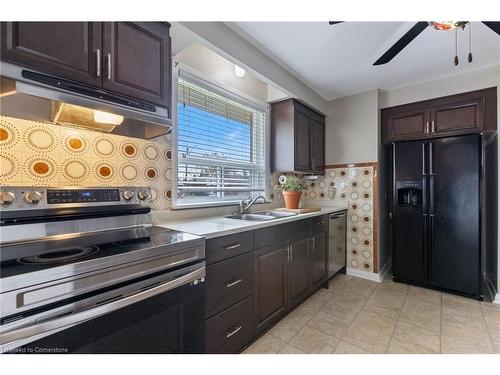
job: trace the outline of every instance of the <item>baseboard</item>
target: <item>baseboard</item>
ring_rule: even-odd
[[[369,280],[377,282],[382,282],[384,278],[390,269],[391,267],[391,260],[389,260],[381,269],[378,273],[368,272],[353,269],[347,268],[346,270],[346,274],[349,275]]]
[[[500,305],[500,293],[497,293],[494,301],[493,302],[493,303],[498,304]]]

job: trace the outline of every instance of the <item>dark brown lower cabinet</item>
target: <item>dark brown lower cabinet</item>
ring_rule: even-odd
[[[207,275],[205,299],[206,319],[206,353],[237,353],[252,342],[256,337],[264,332],[327,282],[327,266],[328,216],[319,216],[312,219],[307,219],[227,236],[210,239],[206,242]]]
[[[223,354],[237,353],[251,341],[255,334],[254,313],[254,297],[252,295],[238,303],[209,319],[205,322],[206,332],[205,331],[206,341],[206,353]]]
[[[327,240],[328,236],[326,231],[320,231],[313,234],[311,238],[311,259],[310,264],[311,276],[313,288],[318,286],[325,282],[328,278],[327,269],[328,260],[327,245]]]
[[[288,250],[289,254],[288,258],[287,267],[288,295],[288,303],[292,306],[296,305],[301,302],[308,291],[309,287],[309,239],[305,237],[294,241],[289,245]]]
[[[284,312],[287,306],[286,279],[286,272],[287,250],[285,244],[279,243],[257,250],[255,254],[256,304],[256,312],[257,328],[262,329],[270,324]]]

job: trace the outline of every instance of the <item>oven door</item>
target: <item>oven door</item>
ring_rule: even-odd
[[[0,330],[0,343],[2,352],[15,353],[202,353],[204,349],[204,327],[203,323],[204,299],[205,261],[163,274],[155,274],[127,284],[117,286],[81,300],[60,306],[36,315],[3,324]]]

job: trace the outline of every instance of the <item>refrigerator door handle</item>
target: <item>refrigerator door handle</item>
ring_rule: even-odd
[[[422,143],[422,175],[425,176],[427,175],[425,161],[425,143]]]
[[[433,278],[433,271],[432,267],[433,261],[433,249],[434,221],[434,214],[429,214],[429,225],[428,244],[428,248],[429,258],[427,263],[428,265],[428,277],[430,282],[432,282]]]
[[[434,167],[433,168],[434,160],[434,151],[433,149],[434,147],[432,142],[430,142],[429,147],[429,164],[430,166],[429,171],[429,175],[432,176],[435,174]]]

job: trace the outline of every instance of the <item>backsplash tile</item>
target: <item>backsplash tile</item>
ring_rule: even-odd
[[[0,184],[5,185],[70,186],[89,187],[119,185],[128,186],[148,186],[152,187],[153,209],[166,210],[171,207],[171,182],[172,178],[171,157],[171,139],[169,134],[152,141],[65,127],[8,117],[0,116]]]
[[[312,181],[307,181],[308,189],[304,194],[305,201],[332,201],[347,205],[347,267],[368,272],[378,272],[377,251],[377,212],[376,208],[377,196],[377,163],[360,163],[327,167],[324,176]]]

